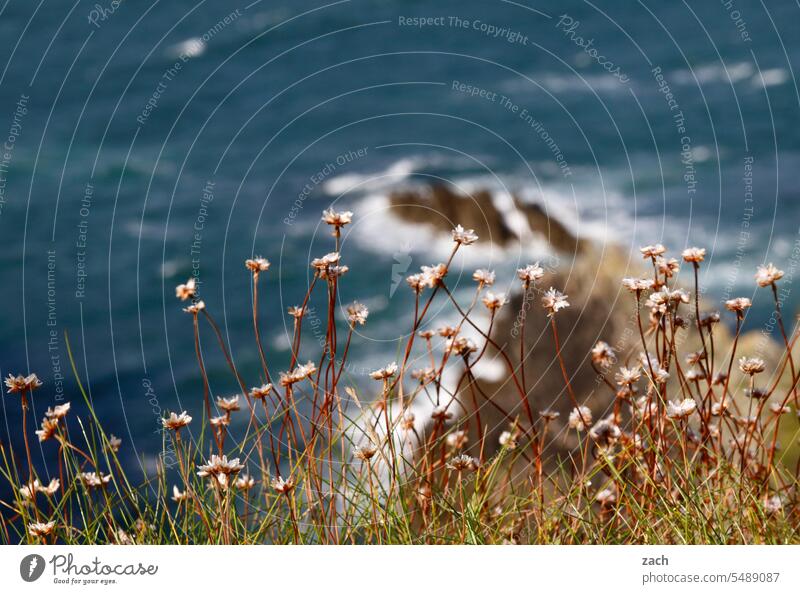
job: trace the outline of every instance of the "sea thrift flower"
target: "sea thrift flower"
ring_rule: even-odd
[[[255,484],[255,479],[249,475],[244,474],[237,478],[234,484],[239,489],[245,491],[249,491]]]
[[[35,522],[28,525],[28,534],[33,537],[37,537],[42,538],[49,535],[53,532],[55,525],[55,521],[50,521],[46,523],[39,522]]]
[[[698,263],[703,262],[707,251],[703,248],[692,247],[685,249],[682,253],[682,257],[684,261],[694,263]]]
[[[355,449],[354,453],[355,457],[363,461],[367,461],[371,459],[377,452],[377,448],[372,444],[362,444]]]
[[[766,388],[757,387],[752,389],[745,389],[745,395],[750,398],[757,399],[764,399],[769,396],[769,392]]]
[[[46,412],[45,411],[45,416],[52,419],[59,419],[65,417],[69,411],[71,406],[69,402],[68,402],[61,405],[57,405],[52,408],[48,408]]]
[[[755,278],[758,285],[762,287],[773,285],[784,276],[784,271],[777,269],[771,262],[766,266],[759,266],[755,275]]]
[[[740,315],[747,309],[751,307],[752,303],[750,299],[745,297],[740,297],[725,301],[725,305],[727,309]]]
[[[513,435],[510,431],[503,431],[499,437],[499,443],[501,446],[511,450],[515,449],[518,445],[517,441]]]
[[[428,329],[424,330],[422,330],[418,332],[418,336],[426,340],[428,340],[433,337],[436,333],[432,330]]]
[[[472,339],[464,337],[454,337],[447,340],[445,344],[445,350],[455,353],[457,355],[468,355],[477,351],[477,346]]]
[[[209,419],[209,423],[215,428],[226,427],[230,425],[230,419],[226,414],[221,416],[213,417]]]
[[[402,420],[401,426],[404,430],[408,431],[412,431],[415,427],[414,422],[415,424],[415,416],[413,412],[408,411],[404,413]]]
[[[783,508],[783,503],[779,495],[775,495],[771,497],[766,497],[764,501],[764,509],[767,514],[773,515],[777,514],[781,512]]]
[[[176,290],[176,297],[182,301],[185,301],[195,296],[196,294],[196,281],[194,278],[190,278],[185,284],[181,284],[177,285]]]
[[[345,265],[335,265],[323,269],[319,271],[319,279],[330,280],[336,279],[342,276],[349,271],[349,267]]]
[[[482,300],[483,304],[491,311],[495,311],[501,308],[507,301],[507,300],[504,294],[496,294],[490,291],[486,295]]]
[[[433,409],[431,413],[431,418],[435,421],[439,421],[443,422],[453,417],[453,413],[448,410],[446,406],[440,405]]]
[[[482,286],[492,286],[495,281],[495,273],[486,269],[477,269],[472,276],[473,280],[477,282]]]
[[[540,416],[546,421],[551,422],[555,420],[560,417],[560,413],[549,409],[547,409],[539,412]]]
[[[452,232],[453,241],[458,244],[466,246],[471,244],[478,240],[478,236],[473,232],[475,231],[471,229],[466,231],[459,223]]]
[[[538,262],[528,265],[523,268],[517,269],[517,276],[522,281],[525,288],[527,288],[533,283],[541,279],[545,273],[543,269]]]
[[[217,405],[219,408],[227,413],[229,413],[240,410],[239,399],[239,395],[234,396],[229,398],[225,398],[217,397]]]
[[[623,286],[631,292],[638,293],[652,288],[654,284],[652,279],[628,278],[623,278],[622,282]]]
[[[478,461],[469,455],[463,454],[452,457],[447,463],[446,466],[450,469],[458,472],[469,471],[475,471],[478,466]]]
[[[187,490],[182,491],[175,485],[173,485],[173,494],[171,499],[177,503],[179,503],[185,500],[189,497]]]
[[[433,288],[441,284],[443,279],[447,274],[448,270],[445,264],[441,263],[433,266],[423,266],[421,267],[424,284],[429,287]]]
[[[322,220],[327,224],[334,227],[336,233],[344,226],[351,223],[353,214],[351,211],[345,211],[337,212],[332,207],[323,212]]]
[[[110,482],[111,476],[110,474],[106,475],[98,474],[95,472],[82,472],[80,477],[85,486],[91,489],[105,487]]]
[[[548,316],[552,317],[560,310],[565,308],[570,305],[567,300],[568,296],[558,291],[551,287],[542,298],[542,303],[544,307],[548,312]]]
[[[432,367],[428,366],[423,368],[416,369],[411,372],[411,378],[419,380],[423,384],[429,383],[434,380],[436,376],[436,370]]]
[[[252,398],[259,399],[263,400],[270,394],[273,388],[272,383],[268,383],[258,387],[251,388],[250,395]]]
[[[348,320],[352,326],[358,325],[365,325],[369,312],[368,308],[364,305],[358,302],[354,302],[347,307]]]
[[[740,371],[747,375],[753,376],[754,375],[763,372],[765,369],[765,363],[762,359],[755,357],[751,358],[743,357],[738,362]]]
[[[772,402],[770,406],[770,410],[776,414],[787,414],[791,412],[791,408],[788,406],[784,406],[780,403],[776,402]]]
[[[280,372],[280,384],[285,387],[292,385],[310,377],[316,370],[316,367],[314,363],[309,361],[304,365],[300,365],[290,372]]]
[[[165,428],[177,431],[191,423],[192,417],[187,414],[184,410],[180,415],[176,415],[173,411],[167,418],[162,419],[162,426]]]
[[[407,277],[406,281],[413,291],[419,294],[425,288],[426,284],[426,280],[423,274],[417,273]]]
[[[446,325],[437,329],[437,334],[444,338],[452,338],[458,333],[458,329],[452,326]]]
[[[582,406],[575,408],[570,412],[568,419],[568,425],[569,427],[578,431],[584,431],[592,421],[592,414],[590,409],[585,406]]]
[[[296,306],[292,306],[287,309],[287,313],[292,317],[299,320],[305,315],[306,311],[304,308]]]
[[[58,425],[58,419],[51,419],[45,418],[42,422],[40,430],[35,431],[35,433],[38,437],[39,441],[42,442],[47,440],[53,437],[57,431]]]
[[[617,497],[615,490],[608,488],[597,493],[595,499],[601,506],[606,507],[610,507],[616,503]]]
[[[311,267],[315,268],[317,271],[321,271],[325,269],[338,263],[340,259],[340,254],[337,252],[331,252],[320,258],[313,259],[311,263]]]
[[[196,315],[206,307],[204,301],[200,300],[193,304],[183,309],[184,312]]]
[[[266,272],[270,267],[270,262],[266,259],[262,257],[258,257],[246,260],[245,263],[246,268],[252,272],[256,276],[261,272]]]
[[[654,259],[659,256],[663,255],[666,251],[666,247],[661,244],[657,244],[653,245],[648,245],[640,248],[640,252],[642,253],[644,259]]]
[[[607,447],[615,444],[621,435],[621,430],[616,424],[606,419],[598,421],[590,430],[589,433],[590,438],[596,442],[600,447]]]
[[[46,487],[40,485],[36,486],[36,490],[49,496],[53,496],[60,488],[60,480],[53,478]],[[39,483],[36,480],[35,483]]]
[[[33,483],[25,485],[19,488],[19,492],[23,499],[30,500],[34,498],[36,492],[37,492],[41,489],[41,485],[38,479],[34,479]]]
[[[674,258],[666,259],[662,257],[655,258],[655,264],[658,271],[666,278],[671,278],[679,272],[680,266],[678,261]]]
[[[113,434],[110,434],[108,441],[108,447],[111,452],[118,452],[122,444],[122,439],[117,437]]]
[[[219,456],[213,453],[210,459],[205,465],[199,465],[197,475],[201,477],[210,477],[216,480],[223,489],[227,489],[229,482],[229,475],[236,474],[245,467],[239,463],[239,459],[235,458],[229,461],[225,455]]]
[[[372,379],[377,380],[386,380],[395,375],[398,369],[398,365],[394,361],[383,368],[372,372],[369,374]]]
[[[468,441],[468,436],[466,430],[459,430],[448,434],[446,438],[446,442],[448,446],[454,449],[462,449]]]
[[[675,401],[667,401],[667,416],[672,419],[682,419],[687,418],[693,414],[697,407],[696,403],[692,398],[687,398],[679,402]]]
[[[615,379],[618,385],[623,386],[630,386],[641,378],[641,369],[637,366],[632,368],[620,367],[619,372],[615,375]]]
[[[274,490],[279,493],[284,495],[288,495],[294,489],[295,485],[294,481],[291,477],[284,480],[280,475],[276,478],[272,479],[271,484]]]
[[[34,390],[39,388],[42,384],[37,375],[34,373],[27,376],[9,374],[8,378],[4,381],[8,389],[8,393],[31,392]]]
[[[614,351],[610,345],[603,341],[598,341],[591,351],[592,361],[597,365],[603,368],[607,368],[615,362],[616,358]]]

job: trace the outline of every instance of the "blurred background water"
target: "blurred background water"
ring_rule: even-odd
[[[711,274],[702,278],[706,296],[712,304],[734,295],[752,295],[754,265],[773,259],[788,271],[786,306],[792,312],[798,301],[792,278],[797,256],[800,173],[800,99],[794,73],[800,54],[797,3],[786,1],[667,2],[349,1],[92,2],[7,0],[0,7],[0,198],[0,269],[3,278],[0,372],[37,372],[46,383],[35,399],[34,418],[60,400],[80,401],[67,353],[67,333],[78,371],[102,419],[124,440],[122,455],[151,465],[159,451],[158,418],[166,410],[200,411],[201,389],[193,352],[191,323],[174,298],[174,285],[198,273],[203,298],[220,323],[248,384],[260,382],[250,323],[250,284],[242,259],[258,253],[274,262],[264,289],[263,327],[274,370],[283,369],[288,357],[286,306],[298,304],[309,283],[308,259],[332,250],[332,240],[318,217],[331,204],[357,212],[344,244],[350,271],[342,286],[342,303],[359,297],[371,307],[371,319],[353,348],[353,379],[393,358],[399,337],[409,325],[411,297],[395,278],[440,256],[441,248],[428,233],[399,225],[389,215],[384,195],[394,185],[446,181],[464,189],[488,187],[542,203],[579,234],[632,247],[661,240],[676,251],[694,243],[708,248]],[[509,281],[514,264],[536,254],[534,248],[510,254],[478,252],[463,266],[489,262]],[[237,390],[212,342],[205,342],[214,392],[224,396]],[[3,442],[18,435],[19,409],[13,398],[3,397]],[[771,310],[764,294],[749,321],[754,329],[766,324]],[[316,358],[322,331],[309,327],[307,358]]]

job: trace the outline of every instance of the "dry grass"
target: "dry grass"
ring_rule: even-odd
[[[552,288],[541,299],[556,346],[553,356],[563,372],[565,393],[575,407],[568,422],[580,445],[565,455],[552,454],[551,412],[536,411],[526,395],[537,361],[516,367],[493,333],[496,315],[508,302],[488,289],[495,277],[487,271],[477,271],[475,295],[465,307],[454,299],[446,276],[454,256],[476,239],[471,232],[457,227],[450,260],[407,278],[415,297],[413,325],[398,352],[398,360],[371,374],[378,397],[366,396],[348,382],[348,354],[356,326],[367,323],[368,309],[355,303],[337,320],[338,291],[347,271],[339,253],[342,227],[350,222],[351,214],[326,211],[323,218],[333,229],[334,252],[311,262],[316,275],[299,305],[289,311],[295,325],[289,369],[274,377],[261,341],[258,297],[269,263],[261,257],[245,262],[252,277],[252,325],[261,367],[260,387],[250,389],[237,368],[214,320],[191,281],[176,290],[193,324],[196,357],[204,391],[188,415],[172,414],[164,420],[165,449],[175,450],[177,465],[139,481],[128,476],[116,456],[120,443],[100,426],[84,393],[91,417],[82,420],[63,408],[48,411],[37,436],[59,470],[51,483],[38,476],[31,458],[28,407],[40,384],[35,375],[8,378],[9,397],[22,407],[24,454],[2,448],[3,475],[13,490],[14,500],[2,501],[0,540],[6,543],[416,543],[798,543],[798,468],[787,463],[777,436],[794,439],[798,373],[791,355],[798,330],[784,326],[778,290],[782,273],[770,266],[759,270],[756,281],[773,295],[784,351],[769,378],[763,362],[736,352],[749,300],[730,300],[726,305],[736,335],[725,353],[715,352],[714,334],[720,315],[702,315],[696,278],[705,252],[687,249],[681,256],[695,277],[691,295],[674,286],[678,261],[666,260],[662,245],[641,250],[652,272],[646,279],[624,279],[636,308],[641,352],[622,355],[601,342],[590,355],[600,381],[614,396],[614,408],[597,419],[571,387],[569,364],[560,354],[558,311],[569,306],[567,297]],[[242,393],[212,402],[200,334],[210,331]],[[473,367],[491,352],[504,362],[516,404],[480,391]],[[304,353],[300,347],[309,302],[314,291],[326,295],[325,337],[322,352]],[[460,320],[456,326],[420,332],[434,302],[452,307]],[[500,413],[506,427],[499,444],[489,443],[481,412]],[[518,271],[523,291],[534,291],[544,272],[535,264]],[[245,437],[232,446],[228,431],[234,414],[248,419]],[[415,418],[410,407],[422,399],[431,403],[430,419]],[[524,355],[524,310],[520,338],[503,342]],[[687,337],[702,347],[694,353],[678,352]],[[410,369],[410,360],[429,360],[425,369]],[[464,336],[467,327],[482,338],[476,343]],[[745,375],[745,389],[730,376]]]

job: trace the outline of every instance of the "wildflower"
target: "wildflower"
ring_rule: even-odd
[[[135,543],[134,539],[124,530],[122,528],[118,528],[116,534],[116,540],[118,545],[127,546],[134,545]]]
[[[45,523],[39,522],[35,522],[28,525],[28,534],[33,537],[37,537],[42,538],[51,534],[55,526],[55,521],[50,521]]]
[[[196,282],[195,278],[190,278],[185,284],[181,284],[177,285],[176,290],[176,297],[182,301],[185,301],[195,296],[196,294]]]
[[[518,447],[518,443],[513,434],[509,431],[503,431],[499,437],[499,444],[507,449],[512,450]]]
[[[545,273],[543,269],[537,261],[536,263],[528,265],[517,270],[517,276],[522,281],[524,286],[528,288],[530,284],[541,279]]]
[[[249,491],[255,484],[255,479],[247,474],[243,474],[236,479],[235,483],[235,487],[241,490],[245,491]]]
[[[724,385],[728,377],[726,372],[722,371],[715,373],[712,379],[712,385],[719,386]]]
[[[226,415],[221,415],[223,416],[218,416],[210,418],[209,422],[212,426],[216,428],[230,426],[230,418]]]
[[[618,385],[623,386],[630,386],[636,382],[641,378],[641,371],[638,366],[630,368],[622,366],[624,367],[620,367],[619,372],[615,375],[615,379]]]
[[[700,317],[700,322],[701,326],[710,328],[711,326],[720,322],[720,316],[719,312],[711,312],[707,313],[702,313]]]
[[[280,384],[285,387],[292,385],[310,377],[316,370],[314,363],[310,361],[303,365],[300,365],[290,372],[280,372]]]
[[[740,315],[744,313],[744,311],[752,306],[752,303],[750,299],[745,297],[740,297],[732,299],[726,301],[725,305],[727,309]]]
[[[418,336],[426,340],[428,340],[433,337],[436,333],[432,330],[428,329],[424,330],[422,330],[418,332]]]
[[[408,411],[404,413],[402,420],[401,425],[404,430],[408,431],[412,431],[415,427],[414,422],[415,424],[415,416],[413,412]]]
[[[759,266],[755,275],[755,278],[758,285],[762,287],[773,285],[784,276],[784,271],[777,269],[771,262],[766,266]]]
[[[70,409],[70,403],[68,402],[61,405],[57,405],[52,408],[48,408],[45,413],[45,417],[59,419],[65,417]]]
[[[495,281],[495,273],[486,269],[477,269],[472,276],[473,280],[477,282],[482,286],[492,286]]]
[[[287,313],[291,316],[298,320],[302,318],[306,314],[305,308],[294,306],[292,306],[287,309]]]
[[[407,277],[406,281],[413,291],[419,294],[425,288],[426,284],[426,280],[423,274],[417,273]]]
[[[273,488],[277,492],[281,494],[288,495],[294,489],[295,485],[294,481],[291,477],[284,480],[280,475],[276,478],[272,479],[271,484]]]
[[[439,421],[443,422],[453,417],[453,412],[448,411],[446,406],[442,406],[440,405],[433,409],[431,413],[431,418],[435,421]]]
[[[569,427],[578,431],[584,431],[592,421],[592,414],[590,409],[585,406],[575,407],[570,413],[568,420],[568,425]]]
[[[644,259],[653,259],[664,254],[666,251],[666,247],[659,243],[654,245],[647,245],[639,249],[642,254]]]
[[[268,383],[258,387],[251,388],[250,395],[252,398],[259,399],[263,400],[270,394],[273,388],[272,383]]]
[[[452,326],[446,325],[437,329],[437,334],[444,338],[452,338],[458,333],[458,329]]]
[[[45,418],[42,422],[40,430],[35,431],[35,433],[38,437],[40,442],[43,442],[53,437],[57,431],[58,425],[58,419],[53,419]]]
[[[560,417],[560,413],[558,411],[554,411],[549,409],[545,409],[539,413],[542,418],[547,422],[551,422],[555,420]]]
[[[234,396],[229,398],[225,398],[217,397],[217,406],[228,414],[232,412],[240,410],[239,399],[239,395]]]
[[[41,489],[41,485],[38,479],[34,479],[33,483],[24,485],[19,488],[19,492],[22,497],[26,500],[30,500],[34,498],[36,492],[37,492]]]
[[[791,408],[789,406],[785,406],[777,402],[773,402],[770,406],[771,411],[776,414],[787,414],[791,412]]]
[[[246,268],[252,272],[255,277],[261,272],[266,272],[270,267],[270,262],[266,259],[262,257],[257,257],[255,258],[246,260],[245,263]]]
[[[187,307],[182,309],[184,312],[196,315],[206,307],[204,301],[200,300]]]
[[[635,292],[638,293],[642,291],[648,290],[652,288],[654,283],[652,279],[628,278],[623,278],[622,282],[623,286],[631,292]]]
[[[617,498],[616,491],[610,488],[602,490],[596,494],[595,499],[601,506],[605,507],[609,507],[616,503]]]
[[[670,302],[677,304],[682,303],[688,304],[690,300],[689,294],[685,291],[681,289],[669,290],[665,288],[665,292]]]
[[[618,440],[621,435],[621,429],[614,423],[606,418],[597,422],[589,431],[589,435],[600,447],[607,447],[613,445]]]
[[[364,305],[358,302],[354,302],[347,307],[348,320],[353,327],[357,324],[364,325],[366,322],[369,312],[368,308]]]
[[[173,485],[173,494],[171,499],[177,503],[179,503],[189,498],[188,490],[181,491],[176,485]]]
[[[551,287],[542,298],[542,303],[545,309],[548,310],[548,316],[552,317],[560,310],[565,308],[570,305],[567,299],[568,296],[558,291]]]
[[[645,303],[646,307],[650,308],[653,314],[662,314],[666,313],[669,302],[669,295],[664,291],[656,291],[649,296]]]
[[[682,253],[682,257],[684,261],[694,263],[698,263],[703,262],[707,251],[703,248],[692,247],[685,249]]]
[[[342,276],[349,271],[349,267],[345,265],[338,265],[325,268],[319,271],[319,278],[326,280],[331,280],[336,279]]]
[[[447,275],[448,270],[445,264],[440,263],[434,266],[421,266],[423,281],[425,285],[433,288],[441,284],[443,279]]]
[[[432,367],[428,366],[428,367],[416,369],[411,372],[411,377],[420,381],[421,384],[425,384],[429,383],[434,380],[436,376],[436,370]]]
[[[606,368],[610,366],[615,362],[616,358],[614,351],[610,345],[603,341],[598,341],[591,351],[592,360],[594,363],[602,368]]]
[[[110,474],[106,475],[100,474],[99,475],[95,472],[82,472],[80,477],[85,486],[90,489],[104,487],[110,482],[111,476]]]
[[[327,224],[334,227],[336,234],[344,226],[352,222],[353,213],[350,211],[345,211],[337,212],[332,207],[323,212],[322,220]]]
[[[463,454],[452,457],[447,463],[446,466],[450,469],[458,472],[467,471],[475,471],[478,466],[478,461],[469,455]]]
[[[55,478],[49,482],[48,486],[35,485],[36,491],[43,493],[48,496],[52,496],[59,490],[60,486],[60,480]],[[35,481],[36,484],[39,481]]]
[[[210,459],[205,465],[199,465],[198,476],[203,477],[211,477],[215,479],[223,489],[227,489],[229,482],[229,475],[236,474],[245,467],[239,463],[239,459],[235,458],[229,461],[225,455],[219,456],[213,453]]]
[[[191,416],[187,415],[186,411],[184,411],[178,415],[173,412],[170,413],[169,417],[162,419],[162,426],[165,428],[177,431],[186,426],[191,422],[192,418]]]
[[[458,430],[447,435],[446,442],[448,446],[454,449],[462,449],[468,441],[467,431],[463,430]]]
[[[396,374],[398,370],[398,366],[396,362],[392,362],[382,368],[372,372],[369,374],[372,379],[377,380],[386,380],[390,378]]]
[[[111,433],[108,440],[108,447],[111,452],[118,452],[122,444],[122,440]]]
[[[687,381],[699,381],[705,379],[706,375],[704,370],[700,369],[691,369],[685,373]]]
[[[764,509],[766,513],[772,515],[777,514],[781,512],[783,508],[783,503],[779,495],[775,495],[771,497],[765,497],[764,504]]]
[[[331,252],[320,258],[313,259],[310,265],[318,271],[321,271],[325,269],[338,263],[340,259],[340,254],[337,252]]]
[[[711,412],[712,416],[720,416],[726,413],[729,405],[729,401],[725,401],[717,402],[712,403]]]
[[[496,294],[490,291],[486,295],[482,300],[483,304],[491,311],[493,312],[501,308],[507,301],[505,294]]]
[[[655,261],[655,265],[658,271],[666,278],[671,278],[679,271],[680,267],[679,263],[675,258],[666,259],[662,257],[658,257]]]
[[[667,417],[673,419],[682,419],[687,418],[693,414],[697,407],[696,402],[691,398],[687,398],[679,402],[675,401],[667,401]]]
[[[9,393],[26,392],[31,392],[34,390],[39,388],[42,384],[35,372],[26,376],[9,374],[8,378],[5,381]]]
[[[765,370],[765,361],[756,357],[751,358],[743,357],[739,359],[739,368],[743,374],[752,376],[762,372]]]
[[[668,372],[657,364],[653,364],[653,381],[658,384],[665,384],[670,376]]]
[[[685,358],[687,364],[691,366],[691,365],[695,365],[699,363],[706,358],[704,351],[695,351],[688,354]]]
[[[363,444],[356,448],[354,452],[355,457],[363,461],[367,461],[371,459],[377,452],[377,448],[371,443],[366,443],[368,444]]]
[[[765,388],[756,387],[752,389],[745,389],[745,395],[751,398],[760,400],[769,397],[769,392]]]
[[[471,244],[478,240],[478,236],[473,232],[475,231],[471,229],[466,231],[459,223],[452,232],[453,241],[458,244],[466,246]]]
[[[477,351],[477,346],[472,339],[464,337],[454,337],[446,340],[445,349],[458,355],[468,355]]]
[[[635,401],[635,410],[638,411],[642,418],[645,419],[655,416],[658,410],[656,403],[646,396],[642,396]]]

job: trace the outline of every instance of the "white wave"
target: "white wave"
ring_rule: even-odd
[[[729,83],[727,82],[736,83],[745,80],[751,77],[755,71],[754,66],[749,62],[740,62],[730,65],[715,63],[705,64],[689,69],[684,69],[678,70],[668,75],[668,78],[678,84],[684,84]]]
[[[789,74],[787,70],[782,68],[772,68],[763,70],[752,77],[751,81],[753,85],[759,87],[761,86],[766,87],[777,86],[786,83],[789,79]]]
[[[354,190],[362,192],[373,192],[401,182],[411,176],[423,161],[419,158],[407,158],[398,161],[382,172],[371,174],[348,173],[333,177],[322,184],[322,188],[325,193],[332,196],[338,196]]]
[[[173,58],[179,58],[184,56],[190,58],[198,57],[204,53],[206,49],[206,44],[200,37],[193,37],[169,47],[167,51],[168,55]]]

